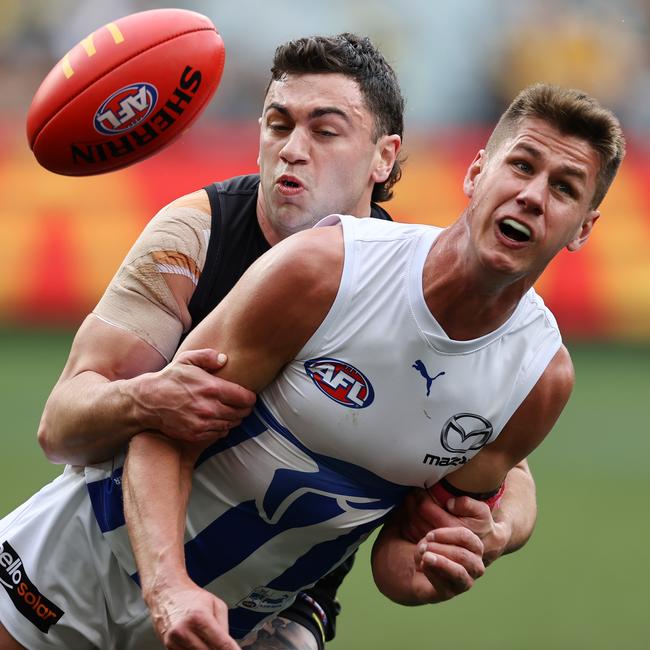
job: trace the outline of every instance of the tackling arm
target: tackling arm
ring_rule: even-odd
[[[117,315],[119,326],[109,324],[93,314],[87,317],[76,335],[68,361],[46,404],[38,432],[39,441],[50,461],[75,464],[89,464],[107,459],[123,448],[134,433],[152,428],[170,436],[199,440],[226,431],[248,414],[255,398],[254,394],[211,375],[225,363],[214,350],[191,351],[179,357],[168,367],[162,353],[134,332],[141,332],[169,354],[176,349],[183,330],[192,322],[187,307],[195,286],[187,276],[160,272],[152,257],[157,251],[176,250],[186,251],[188,258],[198,257],[197,230],[202,220],[209,220],[208,196],[202,191],[177,200],[154,217],[130,253],[106,294],[112,298],[100,304],[109,317]],[[150,329],[160,322],[158,334],[154,337]]]
[[[39,442],[49,459],[55,462],[83,465],[103,461],[123,449],[133,435],[149,428],[176,437],[200,440],[228,430],[248,414],[255,400],[255,395],[241,387],[216,377],[212,373],[222,367],[226,359],[213,350],[196,350],[177,357],[172,364],[164,367],[164,358],[149,345],[130,332],[111,326],[92,315],[85,320],[75,338],[68,361],[45,406],[38,432]]]
[[[479,536],[484,546],[483,559],[486,566],[502,555],[518,550],[526,543],[532,534],[536,519],[536,497],[534,480],[526,460],[523,460],[508,472],[504,485],[504,490],[497,509],[491,510],[486,503],[467,496],[454,497],[440,504],[435,501],[428,490],[414,489],[407,496],[402,507],[401,526],[402,536],[415,544],[432,529],[453,526],[464,526]]]

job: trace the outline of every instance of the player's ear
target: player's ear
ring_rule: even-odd
[[[261,152],[259,148],[258,150],[258,154],[257,158],[256,163],[259,169],[260,164],[260,160]],[[260,137],[261,139],[262,119],[264,118],[260,117],[258,118],[258,122],[260,129]]]
[[[464,180],[463,187],[464,193],[467,198],[471,198],[474,192],[477,178],[484,166],[486,161],[485,149],[481,149],[476,155],[474,159],[468,168]]]
[[[387,180],[389,177],[401,148],[401,137],[395,133],[391,135],[385,135],[380,137],[377,142],[375,162],[371,177],[375,183],[381,183]]]
[[[587,217],[583,220],[582,224],[575,237],[568,243],[566,247],[569,251],[574,252],[580,249],[588,239],[595,223],[600,218],[600,212],[597,210],[593,210],[588,213]]]

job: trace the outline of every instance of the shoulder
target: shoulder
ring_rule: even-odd
[[[573,365],[568,350],[562,344],[533,388],[506,425],[494,445],[494,451],[500,448],[507,450],[515,458],[515,462],[528,455],[546,436],[552,429],[567,403],[573,389],[575,378]]]
[[[340,224],[307,230],[294,234],[275,245],[254,264],[252,269],[269,288],[273,287],[275,291],[286,291],[293,296],[300,295],[306,300],[322,292],[328,293],[335,292],[338,287],[342,272],[344,257],[343,234]]]
[[[207,192],[203,189],[198,190],[187,194],[177,198],[164,207],[162,211],[173,211],[177,209],[185,209],[183,208],[198,210],[210,214],[210,206]]]
[[[277,369],[292,360],[317,329],[329,311],[337,295],[343,264],[343,250],[341,229],[337,226],[298,233],[280,242],[259,258],[246,272],[227,296],[186,339],[186,344],[195,347],[211,347],[228,350],[236,364],[257,369],[257,377],[243,384],[256,390],[266,385],[277,373]]]
[[[575,381],[575,373],[573,364],[567,348],[561,344],[558,350],[550,362],[533,389],[530,396],[533,402],[539,402],[543,405],[549,402],[561,403],[563,407],[568,400],[573,388]]]
[[[137,247],[140,253],[155,250],[165,250],[189,252],[185,249],[191,249],[194,255],[200,257],[199,250],[204,248],[206,244],[206,234],[211,230],[211,212],[208,198],[204,189],[179,197],[163,207],[152,217],[141,234]]]
[[[296,353],[321,322],[330,309],[337,294],[342,273],[344,255],[341,228],[334,226],[300,232],[287,238],[276,245],[258,259],[245,273],[235,287],[222,303],[226,318],[245,318],[250,323],[256,322],[268,332],[273,332],[275,337],[302,342],[292,352]]]
[[[574,368],[568,351],[563,344],[559,348],[531,391],[510,420],[507,427],[522,426],[530,430],[538,428],[545,435],[550,429],[567,403],[573,389],[575,378]]]
[[[483,491],[497,486],[505,477],[508,471],[532,452],[544,439],[552,429],[570,397],[574,382],[573,366],[568,352],[565,347],[561,346],[532,390],[510,419],[495,441],[485,447],[465,466],[454,473],[454,485],[464,486],[463,481],[469,481],[468,486],[474,491]],[[477,477],[486,483],[474,484]]]

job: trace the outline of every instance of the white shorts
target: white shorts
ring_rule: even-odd
[[[163,646],[156,638],[139,586],[119,565],[97,525],[81,469],[66,468],[62,475],[46,486],[25,503],[0,521],[0,622],[17,641],[30,650],[61,648],[84,650],[93,648],[123,650],[139,650],[158,649]]]

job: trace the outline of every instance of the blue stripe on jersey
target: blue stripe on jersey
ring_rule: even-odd
[[[279,423],[262,400],[258,399],[256,409],[267,424],[271,428],[281,435],[315,461],[319,468],[318,474],[309,478],[313,487],[318,487],[318,481],[327,476],[330,481],[334,477],[339,490],[351,496],[356,495],[366,495],[368,490],[374,493],[375,498],[387,499],[392,505],[395,494],[404,494],[404,486],[389,481],[360,466],[328,456],[316,453],[310,450],[285,427]],[[287,469],[282,469],[275,473],[285,472],[303,475],[304,472]],[[269,492],[265,500],[265,508],[269,497]]]
[[[363,468],[347,462],[312,452],[274,418],[262,401],[258,399],[257,410],[226,437],[210,446],[197,461],[196,466],[203,464],[206,460],[260,434],[270,427],[313,461],[318,470],[301,471],[284,467],[276,470],[262,502],[251,500],[230,508],[184,545],[188,575],[200,586],[205,586],[242,563],[270,540],[285,531],[313,526],[354,510],[378,510],[375,520],[367,521],[368,515],[363,516],[364,523],[345,530],[337,537],[317,544],[308,550],[289,567],[279,567],[280,574],[269,584],[284,591],[295,591],[316,581],[348,554],[364,535],[381,524],[389,510],[402,498],[408,488],[388,481]],[[122,468],[118,468],[110,478],[88,484],[88,490],[100,528],[106,532],[124,525],[121,483]],[[268,615],[237,607],[233,620],[238,636],[247,632]],[[139,583],[138,573],[131,576]]]
[[[339,515],[344,512],[335,499],[312,493],[304,493],[296,498],[288,507],[276,523],[270,523],[261,516],[257,504],[253,501],[244,502],[226,512],[185,545],[186,564],[189,576],[200,586],[204,586],[242,562],[275,536],[289,529],[311,526]]]
[[[110,477],[102,480],[87,483],[87,489],[95,516],[102,533],[107,532],[125,525],[122,496],[122,476],[123,468],[120,467],[113,470]]]
[[[238,445],[247,440],[251,439],[264,432],[267,428],[265,424],[253,413],[242,421],[238,427],[232,429],[225,437],[220,439],[205,449],[199,457],[195,464],[195,468],[199,467],[201,464],[213,456]]]
[[[311,452],[286,429],[276,421],[262,402],[258,401],[257,410],[267,420],[267,424],[304,452],[318,467],[318,471],[302,471],[284,468],[276,470],[264,498],[261,509],[256,501],[243,502],[223,513],[185,545],[186,564],[190,577],[201,586],[205,586],[242,562],[270,540],[287,530],[312,526],[329,520],[348,511],[357,509],[382,511],[392,508],[404,495],[407,488],[390,482],[358,466]],[[366,529],[358,526],[349,535],[343,535],[338,542],[328,542],[330,551],[317,560],[318,552],[307,553],[304,561],[313,565],[309,573],[305,567],[299,571],[304,575],[313,575],[315,580],[343,557],[350,545],[356,542]],[[248,430],[255,432],[268,429],[253,413],[246,421]],[[369,530],[379,525],[384,517],[383,512],[369,525]],[[214,447],[212,455],[220,452]],[[300,584],[311,582],[303,579]]]
[[[361,537],[369,533],[384,520],[385,516],[378,520],[356,527],[353,531],[337,538],[314,546],[282,574],[266,586],[277,591],[297,591],[309,584],[313,584],[323,576],[329,573],[348,553],[351,548],[356,548]],[[229,610],[229,629],[232,636],[239,639],[243,638],[257,625],[265,618],[269,616],[269,611],[258,612],[244,607],[238,607]]]
[[[346,557],[350,548],[355,548],[364,540],[360,539],[369,534],[376,528],[383,523],[388,514],[356,527],[350,532],[334,539],[323,542],[314,546],[282,574],[270,582],[267,586],[272,589],[283,591],[298,591],[309,585],[316,583],[320,578],[326,575]]]
[[[112,472],[109,478],[87,483],[87,488],[95,516],[102,533],[109,532],[125,525],[125,521],[123,508],[122,479],[123,468],[119,467]],[[227,436],[217,441],[204,450],[195,463],[195,468],[199,466],[209,458],[256,436],[266,430],[266,425],[257,417],[252,415],[247,418],[237,427],[231,430]]]

